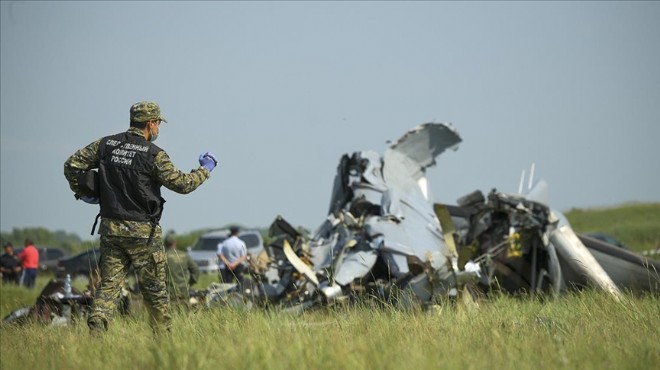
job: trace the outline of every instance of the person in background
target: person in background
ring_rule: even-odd
[[[166,275],[167,289],[171,302],[176,305],[183,306],[187,306],[190,300],[189,287],[195,284],[199,277],[200,271],[198,266],[188,254],[181,251],[177,251],[175,235],[169,233],[164,240],[167,262]]]
[[[39,253],[32,240],[26,239],[24,244],[25,248],[19,253],[18,257],[21,262],[22,274],[21,280],[24,286],[30,289],[34,288],[35,286],[39,264]]]
[[[17,256],[15,255],[12,243],[6,242],[4,246],[5,253],[0,257],[0,271],[2,274],[2,283],[8,283],[18,285],[20,276],[21,268],[21,263]]]
[[[230,228],[230,236],[225,240],[218,244],[217,253],[219,259],[219,263],[221,279],[223,283],[230,283],[235,279],[242,287],[243,281],[242,274],[246,267],[247,254],[247,250],[245,242],[239,238],[240,229],[235,226]]]
[[[160,106],[156,102],[143,101],[131,105],[128,130],[96,140],[73,154],[64,162],[64,174],[75,197],[87,203],[100,205],[100,248],[101,254],[100,271],[101,279],[87,323],[91,334],[107,331],[109,321],[115,312],[121,289],[130,265],[134,267],[138,277],[140,290],[149,312],[150,325],[155,335],[170,331],[171,322],[170,307],[166,284],[166,263],[160,221],[165,201],[161,195],[161,186],[183,195],[192,192],[208,179],[217,162],[213,154],[208,152],[199,155],[199,166],[187,173],[177,170],[166,152],[153,143],[159,135],[161,123],[167,121],[161,114]],[[95,181],[86,181],[90,172],[94,173],[97,168],[98,172]],[[99,185],[89,187],[89,183]]]

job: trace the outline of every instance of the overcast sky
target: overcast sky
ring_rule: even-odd
[[[101,137],[127,130],[130,106],[139,100],[157,100],[170,123],[163,124],[156,144],[166,150],[177,167],[185,172],[197,167],[200,152],[213,151],[221,162],[208,181],[192,194],[180,195],[163,188],[167,200],[161,224],[180,233],[233,223],[266,228],[279,213],[293,224],[315,229],[325,218],[336,167],[342,154],[371,149],[380,152],[409,129],[426,122],[451,122],[464,140],[457,151],[444,153],[427,173],[435,201],[449,203],[474,190],[517,192],[521,171],[536,163],[536,177],[549,183],[551,207],[561,210],[619,205],[630,201],[659,202],[660,194],[660,2],[124,2],[1,2],[1,231],[32,226],[74,232],[86,240],[98,208],[75,200],[63,175],[63,162],[75,151]]]

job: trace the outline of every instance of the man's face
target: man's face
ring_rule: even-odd
[[[5,249],[5,253],[9,255],[12,255],[13,253],[13,248],[11,246],[7,246],[3,249]]]
[[[148,123],[150,127],[149,132],[151,137],[157,137],[159,133],[160,122],[162,121],[158,120],[150,120]]]

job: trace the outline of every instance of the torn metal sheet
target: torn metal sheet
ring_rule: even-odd
[[[427,273],[422,269],[410,266],[412,260],[417,267],[430,264],[451,270],[452,260],[455,254],[445,243],[441,227],[432,205],[428,200],[427,180],[425,174],[426,169],[435,164],[435,158],[449,148],[455,149],[462,139],[450,124],[437,123],[427,123],[410,130],[386,150],[382,157],[372,150],[343,155],[338,166],[332,193],[328,218],[318,229],[310,242],[313,261],[324,261],[315,267],[316,271],[327,277],[329,286],[340,286],[345,294],[358,287],[367,288],[371,285],[392,284],[404,289],[412,276]],[[352,240],[360,241],[356,252],[348,242]]]
[[[285,255],[294,268],[305,275],[311,282],[318,286],[319,282],[315,274],[311,268],[306,264],[296,255],[288,241],[284,239],[284,243],[283,250]]]
[[[557,249],[564,260],[568,262],[572,268],[588,279],[594,285],[618,298],[622,295],[617,286],[610,277],[587,249],[569,226],[564,226],[552,231],[550,236],[552,243]]]
[[[425,169],[435,164],[435,158],[447,149],[457,150],[459,144],[462,140],[456,130],[449,124],[425,123],[409,131],[393,144],[389,147],[395,151],[405,155]]]
[[[334,276],[334,279],[337,284],[344,286],[350,283],[356,279],[361,279],[368,275],[376,262],[378,255],[376,251],[372,250],[364,250],[362,251],[349,252],[343,260],[342,264],[338,268]]]

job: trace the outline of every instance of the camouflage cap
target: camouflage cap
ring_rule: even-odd
[[[164,240],[164,244],[167,246],[171,246],[176,240],[176,235],[172,232],[168,232],[165,237]]]
[[[159,105],[154,102],[142,101],[144,102],[138,102],[131,106],[130,111],[130,120],[134,122],[145,122],[154,119],[158,119],[164,122],[168,122],[162,114],[161,114]]]

